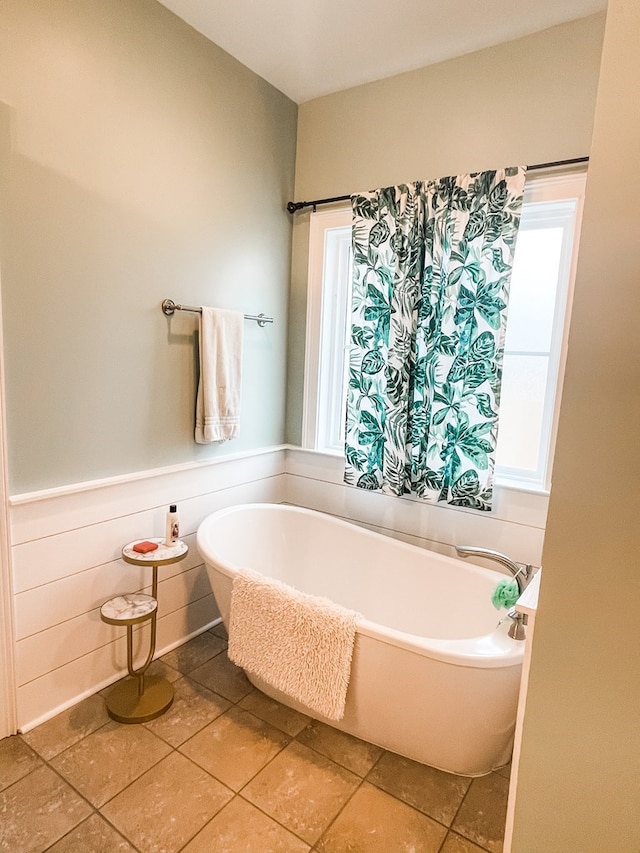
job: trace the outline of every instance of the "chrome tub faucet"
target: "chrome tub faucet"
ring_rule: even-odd
[[[524,591],[539,567],[526,563],[517,562],[500,552],[480,547],[461,545],[455,547],[459,556],[465,558],[474,556],[497,562],[508,569],[516,581],[520,595]],[[509,636],[514,639],[525,640],[525,626],[527,622],[527,616],[513,608],[506,614],[513,620],[508,632]]]

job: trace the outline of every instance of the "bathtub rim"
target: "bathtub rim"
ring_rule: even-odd
[[[410,652],[427,656],[445,663],[472,668],[502,668],[522,665],[524,653],[524,642],[511,639],[507,634],[509,625],[505,614],[500,623],[500,614],[496,611],[496,619],[499,623],[493,631],[476,637],[456,639],[444,639],[422,636],[398,630],[370,620],[359,614],[356,631],[365,636],[386,642]],[[242,571],[242,567],[228,563],[217,554],[208,535],[208,529],[222,518],[246,510],[262,510],[297,513],[309,516],[319,516],[345,528],[354,528],[361,534],[376,539],[389,540],[401,550],[428,550],[363,527],[357,524],[326,512],[290,504],[265,503],[254,502],[235,505],[215,511],[204,518],[198,527],[196,535],[197,548],[206,565],[231,579]],[[506,576],[502,573],[437,552],[430,552],[439,558],[460,565],[468,572],[495,576],[496,582]]]

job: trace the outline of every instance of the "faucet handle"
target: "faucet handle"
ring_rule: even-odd
[[[515,574],[514,579],[521,575],[524,580],[526,586],[541,567],[533,564],[517,562],[518,570]]]
[[[521,641],[526,639],[526,635],[525,626],[527,622],[527,615],[518,611],[517,611],[515,607],[508,611],[507,616],[513,621],[508,631],[508,636],[513,639]]]

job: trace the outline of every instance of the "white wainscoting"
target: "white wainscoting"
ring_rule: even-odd
[[[171,502],[179,505],[182,538],[189,544],[190,552],[183,562],[159,568],[157,654],[165,653],[215,623],[219,619],[205,569],[195,546],[195,531],[205,516],[218,509],[241,502],[283,501],[285,451],[282,447],[190,465],[176,467],[10,498],[10,513],[15,624],[18,725],[23,732],[121,677],[126,670],[126,630],[101,622],[99,609],[102,603],[118,593],[137,591],[150,592],[151,570],[122,562],[121,547],[132,540],[164,535],[165,514]],[[136,642],[145,652],[149,626],[136,630]]]
[[[219,618],[205,569],[195,546],[195,531],[205,516],[217,509],[244,502],[285,502],[324,511],[412,543],[451,555],[456,542],[498,549],[515,559],[538,564],[541,556],[548,497],[499,487],[494,512],[488,514],[430,505],[408,498],[399,499],[346,486],[342,481],[342,462],[339,457],[293,447],[280,447],[213,460],[10,498],[18,720],[21,731],[27,730],[121,677],[126,670],[126,631],[100,621],[100,604],[117,593],[150,590],[151,570],[126,564],[120,558],[122,546],[131,540],[163,535],[166,509],[171,502],[179,505],[182,537],[191,547],[185,561],[159,569],[159,609],[157,655],[163,654],[211,626]],[[137,645],[145,649],[148,627],[135,632]]]
[[[428,504],[418,499],[404,497],[400,499],[343,484],[343,461],[340,456],[291,447],[286,451],[285,502],[330,513],[402,540],[443,553],[455,555],[454,544],[465,544],[490,548],[500,551],[519,561],[540,565],[549,496],[498,486],[494,489],[495,509],[488,513]]]

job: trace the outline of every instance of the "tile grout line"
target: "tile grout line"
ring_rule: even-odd
[[[365,781],[362,777],[358,785],[345,801],[342,806],[334,817],[324,829],[316,841],[311,848],[311,853],[317,850],[317,846],[327,834],[332,826],[333,826],[356,794],[362,787]]]
[[[332,826],[361,787],[366,782],[384,793],[403,805],[428,818],[444,828],[446,831],[441,847],[445,844],[448,836],[452,829],[453,824],[472,784],[468,786],[453,817],[449,826],[431,815],[412,805],[404,800],[400,797],[380,787],[368,779],[370,774],[388,750],[384,750],[364,776],[360,776],[349,768],[320,751],[309,744],[303,743],[299,740],[299,736],[313,723],[314,718],[310,718],[309,722],[294,736],[290,736],[287,732],[280,729],[247,709],[240,707],[240,702],[257,689],[252,684],[252,690],[239,699],[234,701],[229,699],[221,694],[216,694],[231,702],[231,707],[214,719],[219,719],[223,716],[233,707],[238,707],[243,711],[262,723],[266,723],[284,734],[290,738],[289,742],[283,747],[271,758],[249,779],[244,784],[238,791],[234,791],[234,797],[239,796],[246,802],[256,808],[269,819],[274,821],[281,827],[294,835],[304,843],[309,843],[295,832],[282,824],[277,819],[249,800],[242,796],[244,789],[262,772],[294,741],[309,749],[326,760],[330,761],[337,766],[357,776],[360,780],[357,786],[345,801],[336,814],[325,828],[311,849],[311,853],[315,850],[317,845],[325,835],[331,826]],[[189,674],[212,660],[227,649],[223,649],[216,653],[206,660],[189,670],[189,673],[181,673],[182,677],[189,678]],[[214,774],[208,773],[215,779],[223,784]],[[457,833],[460,837],[467,838],[463,834]],[[201,731],[209,724],[205,724],[199,731]],[[176,748],[179,751],[182,744]],[[201,684],[195,678],[196,683]],[[214,636],[220,636],[215,633]],[[211,820],[216,816],[214,815]]]
[[[81,820],[67,831],[64,835],[56,839],[44,849],[43,853],[50,849],[79,828],[83,824],[93,816],[96,815],[107,822],[118,834],[122,838],[136,850],[136,853],[140,853],[137,847],[130,842],[101,812],[99,807],[95,805],[69,780],[54,766],[50,762],[75,746],[79,744],[88,737],[104,728],[108,722],[90,732],[49,759],[44,758],[41,754],[25,741],[22,735],[18,735],[29,749],[31,749],[44,765],[52,772],[82,800],[90,807],[91,813]],[[37,767],[24,777],[13,784],[17,784],[23,778],[26,778],[41,767]],[[6,790],[13,786],[9,786]]]
[[[254,692],[260,692],[251,684],[250,690],[238,699],[230,699],[214,690],[210,686],[192,678],[191,674],[200,667],[208,664],[227,651],[226,647],[215,652],[204,660],[198,661],[196,665],[190,665],[187,672],[169,664],[163,664],[177,672],[179,680],[183,678],[203,688],[230,704],[227,708],[190,735],[184,742],[175,746],[143,724],[144,728],[167,747],[169,751],[99,807],[94,805],[50,763],[102,729],[112,721],[108,720],[58,752],[49,759],[45,758],[21,736],[22,741],[44,766],[48,767],[60,779],[74,791],[91,808],[91,813],[61,837],[65,838],[95,814],[136,850],[139,849],[100,811],[111,801],[129,788],[143,776],[171,755],[177,753],[201,769],[210,777],[230,791],[232,795],[230,800],[226,803],[179,848],[183,850],[230,803],[236,798],[248,803],[271,821],[309,847],[310,853],[315,850],[355,796],[362,788],[365,782],[417,813],[423,815],[443,827],[447,833],[438,849],[442,852],[450,834],[459,836],[476,845],[487,853],[491,852],[460,831],[452,829],[468,796],[473,783],[473,778],[462,797],[449,825],[433,817],[425,811],[412,805],[401,797],[380,787],[369,778],[388,750],[383,750],[363,776],[355,772],[349,767],[308,743],[304,743],[300,738],[315,722],[314,718],[309,718],[303,728],[293,735],[248,709],[241,706],[241,702]],[[341,805],[337,812],[325,827],[313,845],[283,824],[278,819],[244,797],[243,792],[249,784],[294,742],[310,750],[341,769],[347,771],[358,779],[358,784]],[[181,752],[181,747],[213,722],[225,716],[232,708],[236,708],[261,724],[265,724],[286,737],[287,742],[236,791],[213,774]],[[215,633],[217,626],[206,630],[214,638],[226,642],[226,637],[221,633]],[[21,780],[16,780],[7,790]],[[35,771],[31,770],[24,778],[28,776]],[[58,839],[52,844],[56,844],[62,839]],[[162,658],[156,659],[163,663]],[[322,721],[316,721],[323,725]]]
[[[253,692],[258,692],[255,687],[251,684],[252,690],[239,699],[234,701],[229,699],[221,694],[217,694],[231,702],[231,707],[215,718],[217,720],[224,716],[230,709],[235,707],[248,714],[256,720],[263,724],[266,724],[279,731],[289,739],[287,744],[276,752],[267,762],[250,777],[238,791],[233,791],[234,797],[238,797],[250,805],[287,832],[293,835],[301,841],[309,846],[310,853],[324,835],[328,829],[342,812],[352,798],[362,785],[364,781],[364,777],[362,777],[327,756],[315,749],[310,745],[301,743],[298,739],[300,734],[308,728],[314,720],[310,718],[303,728],[295,735],[291,735],[264,719],[255,714],[251,711],[240,706],[240,703]],[[295,831],[281,823],[275,816],[268,813],[264,809],[247,799],[242,793],[253,780],[269,766],[273,763],[277,757],[281,755],[284,750],[294,742],[296,742],[310,750],[324,759],[330,761],[338,767],[351,773],[355,776],[360,779],[358,785],[345,801],[338,812],[323,831],[313,846],[313,847]],[[227,649],[223,649],[199,665],[202,666],[212,660]],[[217,777],[210,773],[209,774],[215,779],[223,784]],[[189,677],[187,673],[182,673],[183,677]],[[198,668],[198,665],[189,671],[191,672]],[[207,824],[215,818],[215,814]],[[380,756],[375,763],[380,760]],[[205,724],[204,728],[209,724]]]
[[[240,702],[257,689],[251,685],[251,690],[237,700],[233,700],[213,690],[209,687],[196,679],[191,678],[190,674],[200,667],[205,665],[227,651],[227,646],[192,668],[186,673],[178,669],[181,676],[203,687],[231,704],[227,709],[210,721],[206,723],[188,739],[173,749],[205,772],[213,779],[230,790],[234,796],[225,804],[179,849],[182,850],[219,815],[221,811],[237,797],[257,810],[284,830],[307,844],[297,833],[282,824],[277,819],[249,800],[242,796],[242,791],[268,766],[295,740],[296,736],[292,736],[254,714],[247,709],[240,707]],[[211,723],[224,717],[232,708],[236,708],[252,717],[262,724],[266,724],[279,731],[289,739],[286,745],[282,748],[246,781],[237,792],[213,774],[184,754],[181,749],[190,739],[203,731]],[[226,640],[226,638],[214,633],[214,629],[209,629],[209,633],[216,638]]]
[[[169,747],[170,752],[161,758],[149,767],[141,774],[131,781],[123,788],[106,801],[99,806],[97,806],[90,802],[84,794],[80,791],[55,768],[50,762],[79,744],[87,738],[101,730],[109,724],[113,720],[107,720],[106,722],[86,734],[76,742],[71,744],[58,752],[49,759],[46,759],[19,735],[25,744],[38,758],[47,767],[59,778],[75,792],[92,810],[92,814],[85,818],[69,830],[62,838],[74,831],[91,816],[95,813],[119,834],[128,843],[139,853],[138,849],[130,839],[126,838],[108,818],[102,813],[102,809],[109,803],[129,788],[143,776],[172,754],[177,753],[187,760],[191,762],[200,769],[217,782],[229,790],[233,795],[229,803],[237,796],[240,796],[240,791],[267,766],[291,743],[296,739],[296,736],[291,736],[286,732],[282,732],[289,740],[285,747],[281,749],[259,770],[247,781],[239,791],[235,791],[207,770],[195,762],[190,758],[181,752],[180,748],[183,744],[175,746],[148,728],[144,723],[140,723],[147,731],[164,744]],[[190,679],[190,673],[211,661],[227,650],[221,649],[205,660],[200,661],[186,672],[176,669],[181,678],[186,678],[193,683],[203,687],[220,698],[230,703],[229,707],[213,720],[223,717],[231,708],[238,707],[240,702],[248,695],[256,689],[253,686],[249,692],[239,699],[235,700],[230,699],[212,690],[208,687],[195,679]],[[181,850],[195,838],[197,834],[205,828],[225,806],[223,806],[210,819],[203,827],[199,828],[195,834],[180,848]],[[268,818],[276,823],[285,830],[299,838],[299,836],[283,825],[274,817],[259,809]],[[239,709],[249,715],[261,723],[271,725],[266,721],[244,708]],[[199,730],[190,736],[193,737],[204,729],[210,723],[205,723]],[[209,633],[213,636],[219,639],[225,639],[209,629]],[[20,780],[16,780],[12,785],[8,786],[7,790],[10,788]],[[62,839],[56,839],[53,844],[57,843]],[[300,838],[303,843],[308,844],[305,840]],[[34,772],[32,769],[27,776]],[[251,802],[243,798],[241,798],[246,802]],[[51,845],[45,849],[50,849]],[[190,738],[183,742],[186,743]],[[250,804],[257,808],[254,804]]]
[[[463,833],[461,830],[453,830],[453,826],[471,789],[474,779],[484,777],[471,777],[471,782],[464,794],[453,818],[452,818],[450,831],[453,832],[459,836],[472,843],[487,853],[492,853],[488,849]],[[484,774],[487,776],[496,772],[492,771],[488,774]]]

